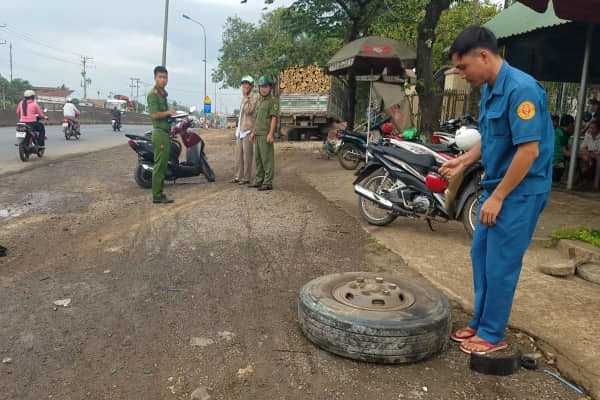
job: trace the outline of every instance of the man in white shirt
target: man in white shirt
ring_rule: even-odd
[[[71,120],[75,123],[76,130],[79,134],[80,132],[80,125],[77,119],[79,115],[79,111],[73,103],[71,98],[66,98],[66,102],[63,108],[63,113],[65,118],[67,118]]]

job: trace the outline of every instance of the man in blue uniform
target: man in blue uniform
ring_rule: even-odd
[[[468,353],[484,354],[507,347],[503,341],[522,264],[522,258],[529,245],[539,215],[547,202],[552,180],[552,159],[554,144],[554,134],[544,89],[529,75],[511,66],[498,55],[496,38],[488,29],[474,25],[467,28],[457,36],[450,50],[452,61],[463,77],[473,86],[482,86],[479,125],[482,135],[480,144],[462,156],[444,164],[439,170],[445,177],[451,178],[465,169],[468,165],[481,159],[485,170],[482,196],[471,250],[475,295],[474,316],[469,325],[452,334],[452,339],[461,343],[461,349]]]

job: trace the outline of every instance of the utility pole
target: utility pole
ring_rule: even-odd
[[[12,44],[11,42],[9,46],[10,52],[10,80],[12,83],[13,77],[13,61],[12,48]]]
[[[130,89],[131,87],[131,96],[132,100],[134,97],[133,93],[134,88],[136,88],[135,102],[135,110],[137,113],[137,106],[139,94],[139,87],[141,79],[139,78],[130,78],[131,82]],[[135,85],[134,83],[135,81]]]
[[[167,41],[168,19],[169,0],[165,0],[165,7],[164,22],[163,43],[162,61],[162,65],[166,67],[166,57]]]
[[[478,14],[479,4],[479,0],[474,0],[473,3],[474,8],[473,13],[473,24],[477,25],[478,23]]]
[[[93,59],[92,57],[82,56],[81,57],[82,71],[81,73],[82,77],[83,97],[84,100],[87,99],[87,89],[88,81],[86,77],[87,70],[86,69],[87,64]]]

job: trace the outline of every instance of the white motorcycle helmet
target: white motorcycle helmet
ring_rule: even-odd
[[[35,92],[32,90],[29,89],[24,91],[24,97],[33,97],[35,96]]]
[[[251,76],[247,75],[249,76],[244,76],[241,80],[241,84],[247,83],[251,85],[254,85],[254,80]]]
[[[68,97],[67,96],[66,101],[67,103],[71,103],[72,102],[72,98]]]
[[[480,133],[477,129],[468,127],[461,127],[456,131],[455,138],[455,142],[457,147],[463,151],[467,152],[477,144],[481,139]]]

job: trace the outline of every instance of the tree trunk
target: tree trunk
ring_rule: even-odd
[[[427,4],[425,16],[418,27],[417,54],[416,66],[417,84],[417,92],[419,96],[419,109],[421,117],[420,131],[427,136],[431,136],[433,131],[439,128],[442,100],[441,92],[443,88],[435,88],[433,80],[433,45],[435,42],[435,30],[442,12],[450,7],[451,0],[432,0]]]
[[[354,128],[355,115],[356,99],[356,80],[354,75],[350,75],[348,78],[348,100],[349,98],[348,106],[347,125],[350,130]],[[358,28],[355,22],[353,25],[346,38],[346,43],[352,42],[358,38]]]

